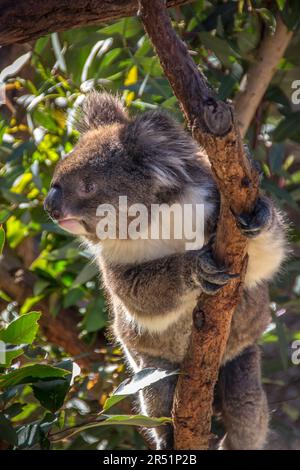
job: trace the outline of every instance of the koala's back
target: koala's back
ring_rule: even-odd
[[[178,321],[162,332],[151,332],[141,330],[129,317],[125,307],[119,299],[113,297],[112,301],[113,307],[113,317],[112,330],[114,337],[122,346],[132,369],[137,365],[137,369],[143,366],[143,356],[163,359],[175,364],[181,364],[188,347],[192,324],[192,315],[193,307],[189,306],[186,314],[181,316]],[[263,284],[250,290],[245,290],[233,317],[230,335],[224,358],[224,363],[231,360],[238,355],[246,348],[257,341],[266,328],[270,321],[268,286]],[[130,363],[133,358],[135,363]]]

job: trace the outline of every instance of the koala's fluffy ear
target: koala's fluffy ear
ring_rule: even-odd
[[[152,156],[156,151],[163,158],[166,153],[175,157],[181,153],[186,153],[184,150],[195,152],[196,144],[184,130],[182,126],[177,122],[166,112],[162,110],[155,110],[153,111],[148,111],[137,116],[130,124],[128,131],[128,139],[131,143],[133,150],[135,146],[137,153],[140,153],[142,147],[147,154],[147,149]]]
[[[77,128],[82,134],[89,130],[98,128],[99,127],[116,123],[125,123],[128,119],[128,115],[126,110],[122,104],[119,98],[106,92],[99,92],[93,91],[88,94],[83,103],[77,119]]]
[[[149,168],[156,179],[160,186],[176,187],[183,181],[189,181],[188,168],[195,163],[195,155],[200,151],[195,141],[183,130],[182,126],[178,123],[165,112],[161,110],[148,111],[136,117],[128,126],[126,145],[129,153],[136,163],[140,163],[145,167]]]

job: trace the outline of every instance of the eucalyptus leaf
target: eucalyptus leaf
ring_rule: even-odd
[[[5,232],[2,226],[0,226],[0,254],[1,256],[4,247],[5,241]]]
[[[85,425],[79,427],[68,435],[68,437],[72,436],[80,432],[88,430],[100,428],[106,426],[118,425],[119,426],[135,426],[147,428],[152,428],[160,426],[166,424],[172,424],[172,419],[167,417],[151,418],[147,416],[141,415],[112,415],[110,416],[102,416],[103,419],[96,422],[89,423]]]
[[[113,406],[128,396],[135,394],[139,391],[159,381],[171,376],[179,374],[179,370],[166,370],[154,368],[145,368],[138,372],[130,379],[123,381],[113,393],[106,401],[103,408],[105,412],[106,411]]]
[[[5,441],[12,445],[15,445],[17,441],[17,436],[16,432],[11,424],[9,419],[7,418],[3,412],[0,412],[0,439]]]
[[[98,274],[99,270],[95,263],[88,263],[90,264],[86,264],[82,270],[75,279],[73,285],[73,287],[81,285],[92,279]]]
[[[45,408],[54,413],[55,412],[62,407],[67,393],[69,391],[70,385],[68,380],[64,378],[60,378],[56,379],[36,381],[32,386],[32,388],[34,395]]]
[[[0,340],[15,345],[27,344],[31,344],[35,338],[39,327],[37,323],[42,313],[38,312],[30,312],[30,313],[22,315],[15,320],[10,323],[4,330],[0,330]]]
[[[6,389],[17,385],[36,382],[40,379],[46,379],[56,377],[65,377],[69,372],[52,366],[41,364],[36,364],[22,367],[6,374],[0,374],[0,389]]]

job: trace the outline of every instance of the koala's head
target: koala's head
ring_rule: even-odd
[[[73,233],[93,238],[99,218],[96,214],[98,205],[110,204],[118,209],[119,196],[127,196],[128,206],[136,203],[145,204],[148,209],[153,202],[157,204],[175,201],[191,180],[199,149],[194,142],[177,123],[162,111],[150,111],[131,119],[119,99],[107,93],[91,92],[84,102],[78,127],[81,134],[78,143],[68,156],[59,162],[55,170],[50,190],[45,201],[45,208],[53,219],[57,221],[61,227]]]

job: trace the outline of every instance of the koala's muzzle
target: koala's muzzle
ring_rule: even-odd
[[[61,216],[62,196],[62,192],[61,188],[57,186],[53,186],[50,190],[45,200],[44,204],[44,208],[54,220],[59,220]]]

